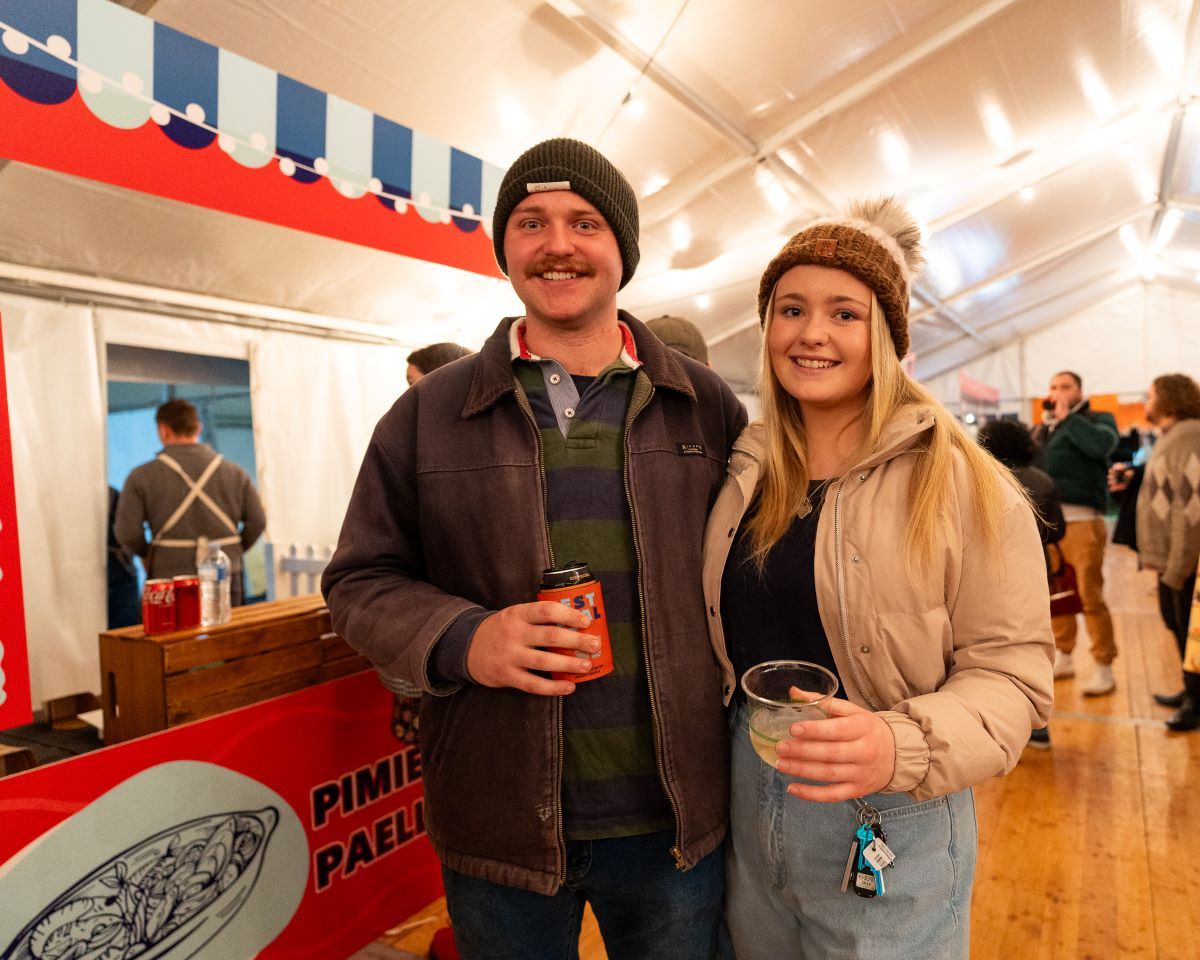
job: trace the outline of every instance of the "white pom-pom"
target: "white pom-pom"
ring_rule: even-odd
[[[902,258],[901,262],[910,277],[918,275],[925,261],[921,240],[920,228],[905,206],[896,197],[877,197],[852,202],[845,211],[850,219],[873,227],[872,233],[881,233],[889,239]]]

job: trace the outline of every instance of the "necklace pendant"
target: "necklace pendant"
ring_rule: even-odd
[[[804,497],[800,503],[797,513],[797,518],[802,519],[806,517],[811,513],[813,508],[811,500],[809,497]]]

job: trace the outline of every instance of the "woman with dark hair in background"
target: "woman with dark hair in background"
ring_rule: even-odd
[[[1043,546],[1058,542],[1065,535],[1066,525],[1057,486],[1048,474],[1033,465],[1036,452],[1029,428],[1020,422],[1008,420],[993,420],[981,427],[977,437],[979,443],[1012,472],[1028,493],[1038,511],[1039,527]],[[1048,726],[1032,729],[1029,742],[1033,746],[1046,749],[1051,745]]]
[[[456,343],[442,342],[429,345],[414,351],[407,358],[407,367],[406,374],[408,386],[412,386],[422,378],[440,367],[455,360],[471,355],[473,351]]]

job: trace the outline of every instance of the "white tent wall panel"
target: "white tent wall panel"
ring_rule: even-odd
[[[26,626],[33,700],[36,707],[46,698],[99,688],[97,635],[106,622],[106,496],[103,396],[93,310],[6,295],[0,296],[8,401],[10,414]]]
[[[268,519],[267,537],[278,544],[334,544],[360,462],[377,421],[403,391],[406,349],[104,308],[93,309],[5,295],[0,300],[3,325],[33,698],[35,704],[56,696],[100,688],[97,636],[106,624],[105,554],[107,504],[105,490],[105,422],[102,344],[118,343],[249,360],[258,481]]]
[[[1139,284],[1123,294],[1087,310],[1065,318],[1011,342],[988,355],[926,381],[927,386],[954,409],[960,403],[959,372],[1000,390],[1003,410],[1014,408],[1012,401],[1020,400],[1019,411],[1024,419],[1029,414],[1024,400],[1044,395],[1051,376],[1064,369],[1074,370],[1083,378],[1086,393],[1141,396],[1152,379],[1162,373],[1183,372],[1200,379],[1200,294],[1160,284]]]

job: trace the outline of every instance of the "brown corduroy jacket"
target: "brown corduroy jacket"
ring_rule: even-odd
[[[429,655],[450,624],[463,613],[533,601],[549,556],[537,433],[527,402],[515,387],[505,319],[478,354],[439,368],[406,392],[380,422],[367,451],[323,587],[337,632],[385,673],[422,685],[421,735],[427,830],[443,863],[460,872],[549,895],[560,887],[565,869],[561,819],[561,705],[558,699],[475,685],[440,685],[429,678]],[[723,480],[728,454],[747,417],[732,391],[709,369],[664,347],[641,323],[622,311],[644,366],[638,371],[626,441],[626,480],[640,562],[638,576],[659,772],[676,814],[675,861],[688,868],[722,842],[728,810],[728,745],[717,663],[709,646],[699,572],[705,518]]]

